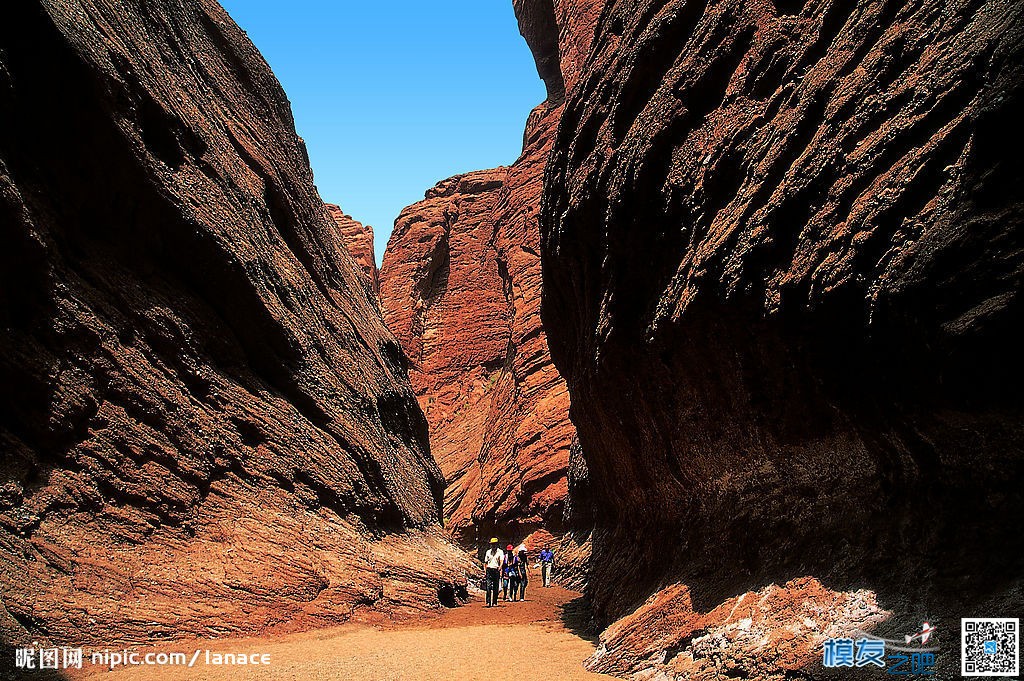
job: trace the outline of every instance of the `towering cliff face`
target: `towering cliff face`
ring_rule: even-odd
[[[508,342],[507,306],[501,294],[502,283],[494,253],[487,245],[493,231],[490,218],[506,169],[466,174],[446,180],[428,191],[425,200],[404,210],[397,220],[383,259],[381,301],[385,321],[400,342],[410,364],[409,375],[430,425],[432,450],[447,482],[444,514],[451,528],[464,534],[470,531],[471,515],[480,492],[481,474],[477,460],[482,450],[496,382],[503,366]],[[470,542],[472,535],[461,537]]]
[[[463,560],[438,532],[442,479],[428,452],[426,424],[407,379],[400,350],[377,313],[314,186],[304,147],[296,135],[286,97],[258,52],[219,6],[208,0],[92,0],[70,3],[45,0],[6,7],[0,30],[0,213],[3,247],[0,251],[0,579],[3,601],[0,629],[5,639],[116,643],[193,634],[214,635],[345,619],[359,606],[395,611],[435,606],[464,581]]]
[[[338,233],[346,250],[364,274],[364,282],[369,290],[372,300],[377,301],[379,294],[379,275],[375,257],[373,228],[368,225],[364,225],[343,212],[339,205],[331,204],[325,204],[337,227]]]
[[[385,319],[411,360],[410,376],[430,425],[432,450],[448,483],[444,510],[452,532],[467,545],[496,532],[524,535],[541,525],[555,531],[561,530],[569,449],[575,433],[568,419],[566,386],[551,363],[540,318],[539,206],[545,163],[560,116],[565,84],[559,63],[581,57],[580,32],[593,25],[597,3],[569,3],[557,17],[551,3],[516,1],[520,27],[536,58],[540,75],[547,83],[548,99],[529,115],[522,156],[512,166],[449,178],[427,192],[425,200],[407,208],[398,219],[383,259],[381,297]],[[564,53],[559,51],[560,28],[568,39]]]
[[[399,339],[410,362],[410,376],[430,425],[432,450],[447,481],[445,513],[451,531],[465,544],[474,544],[478,532],[527,532],[541,524],[555,526],[561,521],[569,443],[572,438],[565,387],[551,365],[535,308],[527,320],[517,305],[539,305],[539,282],[530,280],[517,264],[510,268],[507,252],[521,250],[494,219],[509,208],[508,168],[500,168],[450,178],[428,191],[425,200],[406,209],[399,217],[383,260],[381,301],[386,322]]]
[[[1024,9],[1019,3],[863,0],[798,2],[614,0],[602,15],[585,75],[570,89],[546,177],[542,220],[545,324],[554,360],[567,380],[598,523],[591,592],[598,617],[605,622],[629,613],[666,584],[685,583],[695,612],[708,613],[730,598],[809,574],[833,590],[872,589],[892,617],[885,626],[901,635],[928,619],[953,633],[962,614],[1021,610],[1024,432],[1021,393],[1024,147],[1021,55]],[[631,673],[658,661],[667,675],[695,672],[682,661],[703,656],[709,678],[724,672],[729,656],[695,645],[709,623],[690,617],[664,637],[625,624],[609,631],[595,668]],[[767,678],[771,647],[750,650],[749,661],[730,670]],[[804,651],[790,666],[805,667],[820,654],[809,631]],[[956,665],[954,646],[945,642],[939,665]],[[669,607],[655,597],[637,621],[658,622],[648,608]]]

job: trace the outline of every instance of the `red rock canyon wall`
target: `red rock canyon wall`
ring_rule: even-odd
[[[219,6],[210,0],[87,0],[75,3],[46,0],[7,6],[0,27],[0,217],[3,229],[0,264],[0,631],[9,643],[43,638],[74,643],[144,641],[186,635],[210,636],[341,621],[361,607],[398,614],[450,601],[468,566],[438,530],[443,481],[428,449],[426,423],[409,384],[400,349],[382,321],[335,225],[316,193],[304,146],[296,134],[286,96],[255,48]]]
[[[818,676],[821,633],[840,620],[803,622],[741,606],[718,616],[720,604],[766,602],[784,584],[786,601],[803,603],[812,576],[833,595],[806,596],[838,604],[867,588],[889,618],[877,631],[899,637],[929,618],[947,632],[939,672],[952,675],[960,616],[1021,610],[1024,431],[1021,404],[1024,177],[1023,5],[990,0],[956,2],[868,0],[761,1],[613,0],[606,3],[582,77],[570,88],[546,173],[541,221],[545,331],[572,399],[571,413],[586,461],[596,526],[590,595],[601,623],[630,616],[606,632],[592,668],[630,675],[655,667],[669,678]],[[741,640],[739,619],[764,633],[782,625],[802,642],[797,652]],[[665,588],[686,588],[687,605],[658,595]]]
[[[375,257],[373,228],[368,225],[364,225],[343,212],[339,205],[333,204],[325,204],[337,227],[340,238],[346,250],[364,274],[364,279],[374,301],[379,298],[379,275]]]

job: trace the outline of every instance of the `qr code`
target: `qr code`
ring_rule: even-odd
[[[961,618],[962,646],[962,676],[1019,676],[1019,618]]]

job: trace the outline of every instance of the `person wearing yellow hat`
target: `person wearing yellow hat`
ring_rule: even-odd
[[[489,547],[484,556],[485,572],[486,607],[492,607],[497,605],[499,591],[501,580],[500,572],[503,564],[505,555],[499,546],[497,538],[491,538]]]

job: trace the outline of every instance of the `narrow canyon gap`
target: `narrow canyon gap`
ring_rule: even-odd
[[[255,632],[289,620],[308,626],[342,621],[362,606],[397,615],[452,602],[472,565],[444,536],[471,547],[491,533],[565,532],[560,550],[586,582],[596,624],[607,626],[589,668],[626,677],[819,679],[823,637],[863,629],[899,636],[928,617],[949,637],[939,670],[949,675],[959,616],[1019,613],[1022,597],[1022,275],[1024,6],[995,0],[809,0],[513,0],[548,98],[529,115],[522,155],[513,165],[444,179],[400,215],[378,274],[365,228],[319,198],[283,91],[245,36],[211,0],[40,2],[10,9],[0,30],[0,221],[0,445],[0,631],[7,642],[38,636],[84,642]]]
[[[557,11],[550,1],[517,1],[513,3],[520,29],[536,60],[538,74],[545,82],[547,97],[528,117],[522,154],[512,166],[473,172],[443,180],[427,191],[424,200],[406,208],[398,218],[384,255],[380,276],[383,316],[410,360],[410,378],[430,425],[432,450],[447,481],[445,513],[448,529],[464,546],[478,548],[494,533],[515,543],[539,530],[537,540],[556,534],[565,577],[582,575],[589,549],[586,525],[573,521],[567,505],[569,461],[575,433],[568,416],[567,387],[552,364],[540,318],[541,287],[539,213],[544,170],[563,107],[566,84],[573,84],[581,69],[601,4],[594,1],[562,2]]]

